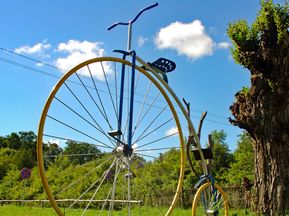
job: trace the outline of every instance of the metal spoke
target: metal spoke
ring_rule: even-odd
[[[84,179],[88,176],[94,171],[107,162],[113,158],[113,156],[110,157],[106,159],[106,160],[99,164],[94,168],[88,172],[80,178],[77,180],[73,182],[69,185],[65,187],[62,191],[58,192],[55,196],[57,197],[58,196],[62,193],[70,188],[77,183]]]
[[[74,113],[86,122],[93,127],[107,138],[109,139],[113,146],[114,145],[115,147],[115,143],[113,143],[113,139],[112,139],[105,133],[103,129],[100,129],[90,122],[85,118],[69,106],[61,100],[59,98],[55,97],[54,98],[62,104],[68,109]],[[99,124],[95,122],[97,125],[97,126],[101,127],[100,126]]]
[[[147,97],[149,92],[152,85],[152,84],[150,81],[149,87],[148,87],[146,92],[144,96],[143,102],[141,103],[141,107],[136,121],[136,125],[138,125],[140,120],[140,117],[142,113],[144,106],[146,103]],[[135,128],[136,128],[135,126],[133,133],[134,134],[135,132]]]
[[[142,117],[139,121],[138,124],[135,125],[135,129],[136,128],[140,125],[142,121],[148,113],[149,111],[153,106],[158,97],[159,97],[160,93],[159,91],[158,93],[152,102],[149,106],[148,108]]]
[[[77,132],[91,139],[104,145],[109,148],[111,148],[111,147],[99,140],[98,140],[91,136],[71,126],[51,116],[47,115],[48,118],[52,119],[57,122]]]
[[[143,135],[153,124],[158,118],[167,107],[167,105],[165,106],[164,107],[153,119],[143,131],[140,135],[135,142],[136,142],[140,139],[141,135],[142,137]],[[135,127],[135,132],[137,128],[138,127]]]
[[[116,109],[117,119],[119,119],[119,115],[118,110],[119,112],[118,99],[118,92],[117,77],[116,68],[116,64],[114,61],[114,76],[115,80],[114,78],[115,84],[115,99]]]
[[[78,198],[79,199],[74,200],[74,201],[66,210],[65,208],[65,212],[66,212],[71,209],[74,205],[76,203],[87,193],[90,189],[96,185],[98,181],[101,181],[99,180],[103,178],[104,179],[106,178],[103,176],[106,176],[110,168],[104,172],[101,177],[100,177],[87,188]],[[110,167],[115,163],[116,159],[117,158],[115,158],[112,163]]]
[[[112,202],[110,203],[109,212],[109,216],[111,216],[111,211],[113,210],[114,206],[115,196],[116,186],[116,182],[119,174],[121,170],[119,163],[118,162],[120,161],[117,161],[115,173],[113,184],[112,188],[110,189],[112,189],[111,198]]]
[[[45,134],[43,134],[43,136],[62,140],[70,141],[78,143],[83,143],[82,141],[78,141],[73,139],[67,138],[62,137],[53,135]],[[97,144],[91,144],[92,145],[96,145],[94,146],[101,147],[111,149],[115,149],[115,148],[108,146],[101,145]],[[87,143],[89,144],[91,143]]]
[[[178,134],[178,132],[171,134],[158,139],[152,141],[137,147],[134,149],[138,149],[145,146],[149,145],[153,143],[155,143],[168,138],[170,137]]]
[[[154,132],[158,130],[167,124],[174,119],[172,118],[168,120],[152,130],[148,133],[144,135],[143,134],[137,138],[137,140],[133,143],[136,143],[140,141]]]
[[[85,215],[84,214],[87,210],[92,201],[102,185],[108,174],[114,165],[116,160],[115,159],[109,168],[106,172],[105,175],[104,175],[102,180],[95,191],[86,207],[81,215],[81,216]]]
[[[75,98],[82,107],[91,118],[94,122],[99,128],[103,133],[104,135],[105,133],[105,131],[103,131],[101,126],[99,125],[95,119],[83,104],[80,100],[74,93],[66,83],[64,81],[64,84]],[[116,147],[116,146],[111,140],[108,136],[107,137],[110,141],[112,144],[113,145]]]
[[[162,148],[155,148],[145,149],[141,149],[134,151],[135,153],[147,151],[152,151],[165,150],[178,149],[181,147],[164,147]]]
[[[98,97],[100,104],[102,108],[102,110],[100,110],[101,109],[97,106],[105,119],[111,130],[112,130],[112,127],[110,123],[109,122],[108,117],[105,110],[104,106],[102,102],[102,100],[99,93],[99,89],[96,87],[96,83],[92,75],[91,70],[88,64],[87,66],[88,70],[94,86],[94,88]]]
[[[100,112],[104,118],[108,123],[110,122],[108,122],[107,118],[108,117],[104,115],[104,112],[103,114],[95,100],[92,96],[90,92],[84,84],[82,80],[78,74],[79,73],[75,73],[75,74],[79,80],[86,91],[93,102],[96,106],[97,108]],[[111,125],[109,123],[109,127],[110,125],[110,129],[112,129]]]
[[[101,63],[102,71],[104,76],[107,88],[109,92],[110,99],[113,106],[114,112],[117,119],[118,119],[118,116],[116,108],[113,100],[111,90],[109,86],[107,78],[103,65],[102,61]]]
[[[155,159],[159,158],[158,157],[150,155],[139,153],[134,153],[137,155],[143,156]]]
[[[47,158],[60,157],[71,157],[84,156],[97,155],[101,155],[104,153],[85,153],[81,154],[67,154],[51,155],[43,155],[43,158]]]

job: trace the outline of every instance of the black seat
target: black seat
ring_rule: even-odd
[[[168,79],[165,73],[173,71],[176,67],[176,64],[172,61],[164,58],[160,58],[158,59],[152,63],[148,62],[147,63],[150,67],[158,69],[160,71],[156,71],[161,73],[165,82],[168,83]],[[143,66],[143,67],[146,71],[148,69]]]
[[[172,61],[164,58],[160,58],[158,59],[152,63],[150,63],[148,62],[149,65],[154,67],[165,73],[173,71],[176,68],[176,64]]]

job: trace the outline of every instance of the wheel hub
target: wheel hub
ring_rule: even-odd
[[[128,144],[124,144],[123,148],[123,152],[124,156],[129,157],[132,155],[133,151],[132,146],[131,148]]]

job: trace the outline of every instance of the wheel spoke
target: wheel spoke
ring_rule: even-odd
[[[77,143],[82,143],[82,141],[80,141],[73,139],[62,137],[54,135],[44,134],[43,135],[43,136],[57,139],[61,140],[70,141]],[[99,147],[111,149],[113,150],[115,148],[106,145],[92,144],[90,145],[93,145]],[[89,144],[91,143],[87,143]]]
[[[71,93],[81,106],[83,108],[93,121],[98,127],[102,132],[102,134],[105,134],[105,130],[104,132],[102,128],[99,124],[88,110],[83,104],[80,100],[75,94],[69,86],[65,83],[64,83],[65,85],[68,89],[70,93]],[[116,146],[108,136],[106,134],[106,136],[112,144],[113,145],[116,147]]]
[[[161,182],[158,186],[150,182],[168,175],[172,176],[172,170],[166,160],[172,156],[180,165],[179,178],[168,178],[168,185],[180,185],[183,171],[183,136],[178,115],[168,91],[154,78],[153,74],[136,66],[133,80],[132,67],[131,62],[121,59],[110,57],[101,57],[89,60],[73,68],[58,81],[48,98],[44,108],[39,126],[37,145],[37,155],[41,179],[52,206],[59,215],[106,215],[110,216],[118,214],[123,215],[140,215],[145,213],[152,215],[164,215],[171,213],[171,209],[175,206],[179,190],[174,191],[173,187],[169,186],[163,192],[164,186]],[[151,172],[157,171],[157,163],[164,163],[158,172],[158,176]],[[153,179],[145,179],[146,175],[151,175]],[[210,203],[217,208],[219,203]],[[125,75],[121,75],[123,67]],[[164,193],[172,193],[172,197]],[[152,184],[155,188],[150,188]],[[67,206],[64,202],[69,202]]]
[[[139,136],[136,140],[135,142],[138,142],[146,131],[152,126],[155,121],[159,118],[162,113],[167,107],[167,104],[152,120],[148,125]],[[155,131],[155,130],[151,132],[151,133]],[[135,131],[137,128],[136,126]],[[171,120],[167,121],[168,122]],[[158,128],[160,128],[159,126]]]
[[[138,137],[136,141],[133,143],[136,143],[140,141],[145,138],[151,134],[155,132],[161,128],[166,125],[174,119],[170,119],[165,122],[161,124],[157,127],[152,130],[148,133],[144,135]]]
[[[153,100],[144,114],[140,119],[138,123],[138,124],[135,125],[135,129],[136,128],[140,125],[142,121],[148,113],[149,111],[153,106],[160,94],[160,92],[158,92],[158,93]]]
[[[115,164],[115,161],[118,159],[115,159],[109,168],[105,173],[105,174],[102,179],[102,180],[98,186],[90,200],[82,214],[82,216],[83,216],[86,211],[94,198],[97,193],[102,185],[108,174],[112,168]]]
[[[86,122],[93,127],[107,138],[108,138],[108,139],[114,147],[115,146],[116,146],[114,142],[113,144],[113,139],[110,138],[103,130],[98,123],[95,124],[99,127],[97,127],[93,124],[90,122],[85,118],[77,112],[72,108],[65,103],[61,100],[56,97],[54,98],[68,109],[78,116]]]
[[[99,92],[98,88],[96,87],[96,83],[92,75],[91,70],[88,64],[87,66],[91,79],[94,86],[94,90],[95,90],[99,101],[102,109],[100,109],[100,107],[96,104],[97,107],[104,118],[109,126],[111,130],[113,129],[108,119],[107,113],[106,112],[101,98]]]
[[[165,147],[163,148],[157,148],[143,149],[136,149],[138,150],[134,151],[135,153],[149,151],[153,151],[166,150],[170,150],[173,148],[169,147]],[[179,147],[172,147],[175,149],[181,148]]]
[[[96,193],[100,187],[105,179],[105,178],[107,175],[109,171],[113,166],[115,164],[116,158],[115,158],[112,163],[110,167],[101,175],[103,176],[101,176],[87,188],[88,189],[84,191],[78,198],[79,199],[77,199],[64,211],[66,212],[72,208],[78,201],[80,201],[81,198],[93,187],[101,180],[100,184],[99,185],[97,188]],[[91,201],[91,199],[89,204],[90,206]]]
[[[47,117],[67,127],[79,133],[80,134],[81,134],[95,141],[100,143],[109,148],[111,148],[111,147],[99,140],[98,140],[82,131],[71,126],[51,116],[47,115]]]
[[[67,186],[62,190],[55,195],[56,197],[58,196],[70,188],[84,179],[91,174],[100,167],[107,162],[113,158],[111,157],[110,157],[104,161],[103,162],[99,164],[94,168],[88,172],[83,176],[77,180],[73,182],[69,185]]]
[[[104,67],[102,62],[101,61],[101,66],[102,70],[105,80],[106,86],[108,90],[109,94],[109,97],[111,101],[111,103],[113,107],[114,113],[116,117],[117,120],[118,118],[118,116],[115,104],[113,100],[113,99],[110,87],[108,83],[108,81]]]
[[[142,147],[150,145],[150,144],[158,142],[168,138],[174,136],[178,134],[178,132],[174,133],[173,133],[169,135],[163,137],[152,141],[136,147],[135,149],[138,149]]]

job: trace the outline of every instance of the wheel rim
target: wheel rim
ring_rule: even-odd
[[[221,187],[217,184],[214,184],[215,189],[212,188],[212,184],[210,182],[203,184],[197,191],[194,198],[192,208],[192,215],[195,216],[201,215],[214,216],[227,216],[228,214],[228,204],[227,197],[225,193]]]
[[[184,140],[177,114],[168,96],[158,83],[145,71],[137,66],[135,86],[134,124],[132,132],[132,147],[127,146],[127,124],[129,111],[129,97],[130,63],[121,59],[110,57],[103,57],[90,60],[80,64],[64,75],[56,85],[47,100],[43,110],[39,125],[37,145],[37,156],[40,175],[46,192],[51,204],[58,215],[68,215],[72,212],[79,211],[79,215],[83,215],[92,210],[97,210],[100,214],[111,214],[115,211],[122,211],[130,215],[150,210],[155,211],[151,206],[160,206],[155,214],[160,215],[170,214],[175,206],[179,195],[183,177],[184,149]],[[162,179],[167,173],[172,171],[172,164],[168,164],[154,173],[159,181],[167,181],[173,184],[174,190],[173,194],[169,194],[170,200],[157,203],[157,196],[165,193],[163,188],[147,188],[148,183],[145,179],[148,172],[152,172],[154,161],[162,161],[158,154],[162,154],[165,158],[170,156],[175,158],[179,165],[174,180]],[[123,115],[121,134],[117,131],[119,123],[119,109],[120,69],[123,64],[127,66],[124,96]],[[66,205],[61,202],[66,200],[71,203]],[[59,144],[62,150],[58,148],[53,143]],[[172,189],[170,188],[165,192],[172,193]],[[154,196],[148,199],[147,195]]]

